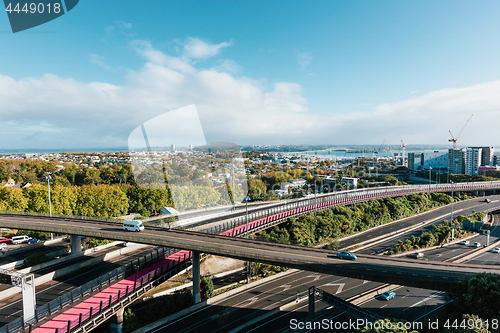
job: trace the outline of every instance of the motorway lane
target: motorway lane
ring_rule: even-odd
[[[375,284],[371,282],[303,271],[298,271],[277,279],[252,288],[218,302],[177,320],[150,331],[151,332],[223,332],[233,329],[251,319],[286,303],[293,302],[296,298],[298,289],[301,296],[305,296],[310,285],[316,285],[340,297],[345,298],[373,288]],[[318,303],[318,309],[323,309],[323,305]],[[266,326],[265,331],[271,331]],[[300,306],[308,303],[300,303]]]
[[[340,260],[333,255],[329,255],[330,251],[301,247],[294,247],[235,238],[177,231],[159,230],[150,228],[140,233],[132,233],[123,231],[120,225],[66,220],[35,219],[23,217],[0,217],[0,225],[21,225],[25,228],[37,229],[42,228],[61,230],[68,233],[75,233],[91,236],[171,247],[197,250],[202,252],[231,257],[237,259],[248,259],[272,264],[306,269],[325,273],[351,276],[355,277],[361,274],[370,274],[371,279],[384,281],[389,277],[392,282],[405,281],[411,281],[417,287],[422,283],[438,283],[441,289],[451,281],[456,281],[468,273],[472,274],[486,270],[496,271],[494,267],[482,268],[436,264],[428,261],[409,261],[402,259],[389,259],[376,256],[359,256],[357,261]]]
[[[359,243],[367,241],[376,237],[391,233],[397,230],[430,220],[438,219],[441,216],[450,213],[450,206],[446,207],[442,207],[402,221],[385,225],[376,229],[368,231],[357,236],[349,238],[345,240],[340,240],[340,247],[343,248],[353,246]],[[492,208],[490,207],[500,206],[498,200],[500,200],[500,195],[490,196],[489,197],[492,201],[497,199],[497,202],[493,202],[489,204],[485,203],[483,198],[477,198],[461,202],[454,203],[454,209],[455,211],[466,208],[470,208],[476,206],[478,207],[475,211],[479,211],[479,207],[485,207]],[[447,218],[445,217],[440,220]]]
[[[67,261],[57,264],[46,267],[32,272],[36,278],[62,268],[67,267],[73,264],[80,263],[93,259],[96,257],[115,251],[119,249],[120,245],[111,247],[92,253],[88,255],[76,257],[71,260]],[[0,284],[0,291],[2,291],[10,288],[13,286],[6,284]]]
[[[493,253],[490,251],[488,252],[483,254],[471,260],[467,261],[467,263],[475,264],[488,265],[500,265],[500,254],[498,253]]]
[[[479,242],[482,246],[486,245],[487,235],[481,234],[469,239],[470,245],[455,244],[444,247],[426,251],[424,251],[424,260],[442,261],[450,259],[459,255],[464,254],[475,249],[473,246],[474,242]],[[496,265],[500,264],[500,255],[496,254],[496,255],[490,252],[479,256],[465,263],[471,264],[486,265]],[[500,224],[496,215],[494,225],[490,229],[490,244],[491,244],[500,240]],[[410,255],[406,257],[412,256]]]
[[[36,287],[36,298],[37,306],[42,305],[68,292],[73,289],[90,281],[107,272],[115,269],[121,266],[152,252],[154,248],[149,246],[148,248],[141,249],[134,253],[127,254],[114,258],[109,261],[86,267],[81,269],[68,275],[58,278],[47,283]],[[21,295],[19,294],[0,301],[0,325],[3,325],[21,316],[22,304]]]
[[[10,255],[6,252],[7,255],[0,256],[0,266],[9,263],[18,261],[23,260],[30,255],[38,252],[42,252],[47,253],[56,251],[66,249],[68,244],[69,244],[69,240],[62,240],[64,241],[53,243],[55,244],[41,246],[23,245],[24,250],[20,252]],[[8,245],[9,248],[13,245]]]

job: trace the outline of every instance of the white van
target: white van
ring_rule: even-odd
[[[12,237],[12,244],[15,244],[28,243],[28,241],[30,238],[29,236],[23,235],[21,236],[16,236]]]
[[[126,231],[134,231],[139,232],[144,230],[144,227],[141,221],[137,220],[126,220],[123,224],[123,230]]]

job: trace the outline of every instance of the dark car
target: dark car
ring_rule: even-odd
[[[342,259],[356,260],[357,259],[356,255],[353,254],[349,252],[345,251],[340,251],[338,252],[337,253],[337,257],[338,257]]]
[[[31,244],[40,242],[40,239],[32,238],[31,237],[28,241],[28,244]]]

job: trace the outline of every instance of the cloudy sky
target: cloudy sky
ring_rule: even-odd
[[[434,1],[405,2],[399,1],[350,2],[344,1],[261,1],[243,2],[129,1],[108,0],[104,1],[83,1],[69,13],[51,22],[24,32],[12,34],[6,13],[0,15],[0,149],[126,147],[129,135],[140,125],[174,110],[195,105],[206,141],[227,141],[239,144],[363,144],[398,143],[412,134],[409,144],[448,144],[450,129],[456,136],[470,115],[475,114],[459,141],[459,145],[500,145],[497,129],[500,121],[500,2]],[[165,128],[184,128],[179,123],[165,121]]]

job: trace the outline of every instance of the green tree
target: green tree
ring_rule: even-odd
[[[27,257],[26,260],[28,266],[32,266],[44,263],[48,261],[49,259],[47,255],[43,252],[38,252],[33,254],[32,254]]]
[[[129,333],[133,331],[137,326],[137,319],[135,313],[129,308],[128,308],[124,311],[123,324],[123,333]]]
[[[21,189],[6,187],[0,187],[0,201],[2,204],[2,209],[8,211],[25,211],[28,206],[28,200],[23,194]]]
[[[212,297],[214,292],[214,288],[212,280],[206,277],[202,277],[201,281],[200,282],[200,288],[201,300],[206,300]]]

